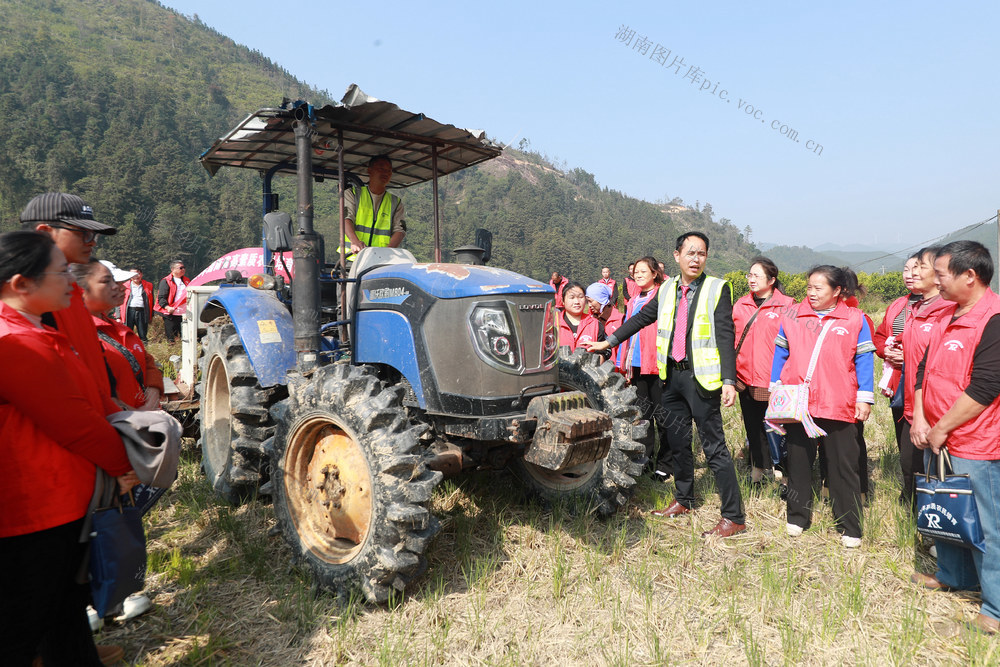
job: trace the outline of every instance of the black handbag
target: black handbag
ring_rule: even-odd
[[[99,616],[103,617],[118,606],[131,594],[143,590],[147,562],[146,541],[142,520],[142,508],[135,506],[131,493],[116,499],[112,506],[95,510],[92,514],[89,569],[93,605]]]
[[[937,458],[936,474],[932,474],[930,470],[925,474],[918,475],[916,488],[918,508],[917,525],[918,532],[931,538],[985,553],[984,535],[969,475],[949,473],[945,470],[952,470],[951,461],[946,447],[942,447]]]

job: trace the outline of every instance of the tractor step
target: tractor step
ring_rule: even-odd
[[[525,461],[550,470],[559,471],[583,464],[601,460],[607,456],[612,442],[612,419],[605,413],[587,406],[587,396],[582,392],[565,392],[535,398],[528,404],[527,419],[537,421],[534,436],[524,455]]]

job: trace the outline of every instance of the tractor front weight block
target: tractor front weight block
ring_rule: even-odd
[[[524,455],[525,461],[549,470],[560,471],[583,464],[602,460],[608,455],[612,440],[612,419],[605,413],[588,407],[586,395],[582,392],[574,391],[533,398],[529,404],[526,417],[536,422],[537,426],[532,441]]]

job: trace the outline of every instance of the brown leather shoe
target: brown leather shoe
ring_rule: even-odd
[[[914,572],[910,578],[911,582],[927,590],[934,591],[949,591],[952,589],[948,586],[943,584],[933,576],[917,572]]]
[[[710,530],[702,533],[702,537],[706,538],[713,535],[722,538],[730,537],[746,530],[746,524],[735,524],[732,520],[725,518],[721,518],[714,528]]]
[[[691,512],[690,508],[685,507],[675,500],[667,508],[660,510],[656,510],[649,512],[652,516],[668,518],[674,518]]]
[[[124,650],[121,646],[115,645],[97,645],[96,647],[99,659],[100,659],[103,665],[108,666],[116,664],[124,658]]]
[[[974,629],[985,634],[994,635],[1000,631],[1000,621],[980,613],[970,622],[969,626]]]

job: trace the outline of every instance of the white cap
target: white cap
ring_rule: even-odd
[[[110,271],[115,282],[124,282],[129,280],[134,276],[138,273],[134,271],[126,271],[119,268],[111,262],[106,260],[100,260],[100,263],[107,267]]]

